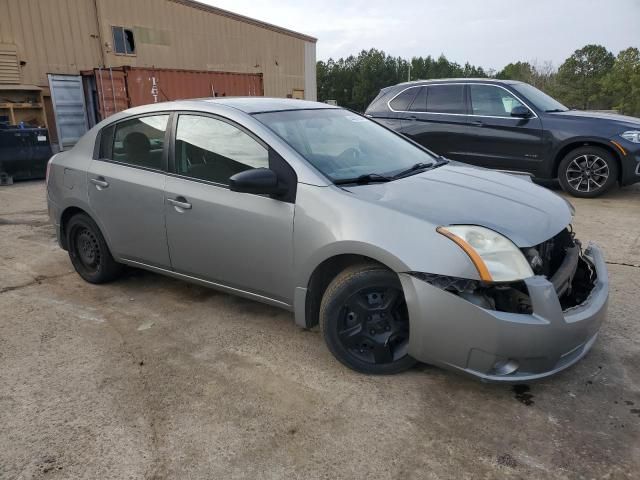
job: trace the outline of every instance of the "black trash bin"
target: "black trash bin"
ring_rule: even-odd
[[[0,123],[0,174],[4,174],[15,179],[23,179],[44,178],[46,171],[46,165],[52,153],[47,129],[16,126]]]

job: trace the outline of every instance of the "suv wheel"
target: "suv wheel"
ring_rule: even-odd
[[[67,243],[69,256],[76,271],[85,281],[96,284],[105,283],[116,279],[122,271],[122,265],[114,261],[104,238],[95,222],[87,214],[76,214],[71,218],[66,226]]]
[[[566,155],[559,165],[558,175],[559,181],[564,191],[576,197],[592,198],[601,195],[611,188],[616,183],[618,176],[618,163],[611,153],[601,148],[587,146],[573,150]]]
[[[338,275],[331,283],[324,294],[320,308],[320,324],[328,348],[338,360],[347,366],[359,372],[375,374],[395,374],[411,367],[417,362],[407,354],[409,335],[409,321],[406,303],[400,282],[396,274],[379,265],[371,264],[364,264],[348,268]]]

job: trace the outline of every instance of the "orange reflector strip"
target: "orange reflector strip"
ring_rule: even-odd
[[[451,232],[444,227],[437,227],[436,231],[445,236],[460,246],[469,257],[479,273],[481,280],[489,282],[493,281],[492,277],[485,263],[472,246],[468,244],[465,240]]]
[[[621,151],[624,156],[628,155],[627,154],[626,150],[618,143],[616,141],[610,140],[610,142],[616,146]]]

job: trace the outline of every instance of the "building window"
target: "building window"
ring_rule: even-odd
[[[127,55],[135,55],[135,43],[133,31],[119,26],[112,26],[113,42],[113,47],[114,53],[118,54]]]

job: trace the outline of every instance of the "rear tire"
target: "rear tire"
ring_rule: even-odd
[[[95,222],[86,214],[80,213],[75,215],[70,219],[65,228],[69,257],[76,271],[85,281],[95,284],[107,283],[119,277],[122,272],[123,266],[114,260],[104,238]]]
[[[574,150],[568,153],[561,162],[558,169],[558,179],[564,191],[575,197],[588,198],[593,198],[601,195],[614,186],[617,182],[619,170],[617,161],[611,153],[599,147],[585,146]]]
[[[411,368],[417,362],[407,354],[409,335],[409,320],[405,299],[399,279],[395,273],[377,264],[361,264],[347,268],[332,281],[324,293],[320,307],[320,326],[329,349],[338,360],[350,368],[359,372],[370,374],[395,374]]]

